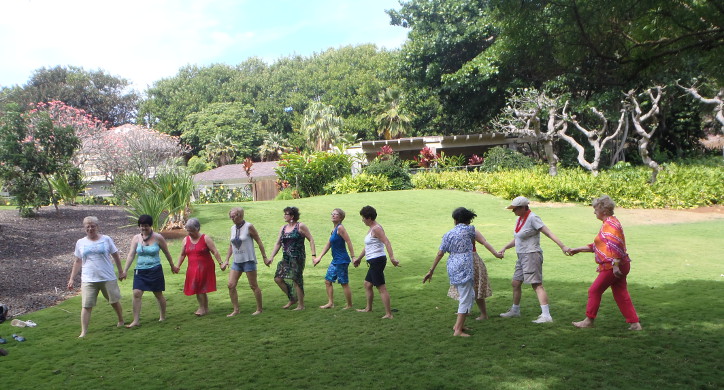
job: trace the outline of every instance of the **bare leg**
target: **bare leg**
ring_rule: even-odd
[[[537,284],[532,284],[532,287],[536,293],[539,301],[540,305],[547,305],[548,303],[548,297],[542,283],[535,283]]]
[[[372,312],[373,292],[372,288],[373,286],[370,282],[366,281],[365,281],[364,285],[366,298],[366,307],[363,309],[357,309],[358,312]]]
[[[251,315],[257,315],[261,313],[263,309],[262,300],[262,290],[258,287],[257,278],[257,271],[251,271],[246,273],[249,285],[254,295],[256,303],[256,311]]]
[[[294,287],[297,293],[298,300],[298,304],[297,305],[293,310],[303,310],[305,309],[304,302],[304,293],[301,287],[295,282],[294,283]]]
[[[349,284],[342,284],[343,289],[347,305],[342,309],[350,309],[353,307],[352,304],[352,293]]]
[[[197,300],[199,304],[199,307],[195,313],[198,316],[203,316],[207,314],[208,314],[209,310],[208,309],[208,298],[206,293],[198,293],[200,294],[196,294]]]
[[[233,311],[226,317],[231,317],[236,315],[240,313],[237,288],[238,281],[241,275],[241,272],[232,269],[229,274],[228,287],[230,299],[233,307]]]
[[[328,300],[327,304],[320,306],[321,309],[325,309],[332,308],[334,307],[334,303],[333,296],[334,291],[332,282],[325,280],[325,286],[327,294]]]
[[[162,291],[155,291],[153,292],[157,300],[159,307],[160,314],[159,315],[159,321],[165,321],[166,317],[166,310],[167,304],[165,296],[164,296]]]
[[[140,315],[142,304],[142,298],[144,291],[137,289],[133,289],[133,298],[132,302],[133,312],[133,322],[125,326],[128,328],[135,327],[140,325]]]
[[[519,305],[521,300],[522,292],[522,281],[514,280],[511,283],[513,290],[513,304],[515,305]]]
[[[481,312],[480,316],[475,319],[477,320],[484,320],[488,319],[488,316],[486,308],[486,303],[485,298],[479,298],[481,299],[476,299],[477,306],[478,306]]]
[[[573,325],[578,328],[593,328],[594,326],[594,321],[595,319],[587,317],[584,320],[576,322],[572,322]]]
[[[85,337],[88,328],[93,307],[89,307],[85,308],[82,308],[81,313],[81,332],[79,336],[77,337],[81,338]]]
[[[391,309],[391,304],[390,297],[389,293],[386,288],[384,284],[377,287],[382,301],[385,309],[385,315],[381,318],[388,319],[392,319],[393,317]]]
[[[287,284],[286,284],[282,278],[275,278],[274,280],[280,288],[285,294],[287,296],[289,296],[289,292]],[[287,309],[297,302],[291,300],[281,308],[286,309]]]
[[[116,313],[118,318],[117,327],[122,327],[124,324],[123,314],[122,307],[120,302],[118,302],[111,304],[111,305]]]
[[[469,337],[470,335],[464,332],[464,325],[467,315],[467,313],[458,313],[457,315],[457,319],[454,328],[454,332],[453,336]]]

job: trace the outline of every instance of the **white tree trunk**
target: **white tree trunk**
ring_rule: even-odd
[[[658,172],[662,169],[658,163],[651,158],[648,149],[649,142],[656,129],[660,100],[663,94],[663,87],[656,86],[652,89],[648,89],[646,93],[650,99],[651,108],[644,114],[637,99],[637,95],[634,90],[629,91],[626,96],[629,101],[632,105],[631,114],[631,118],[635,131],[639,135],[638,144],[638,150],[644,164],[648,166],[652,169],[652,176],[650,182],[655,183]],[[645,125],[650,122],[648,125],[651,130],[647,131]]]

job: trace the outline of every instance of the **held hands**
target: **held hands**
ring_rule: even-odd
[[[264,255],[263,260],[264,264],[268,267],[271,265],[272,261],[273,260],[269,259],[265,256]]]
[[[354,260],[353,265],[356,269],[360,264],[361,262],[361,258],[357,258],[358,259]]]
[[[321,257],[313,257],[313,266],[317,267],[315,266],[321,261]]]
[[[123,281],[127,276],[127,273],[125,271],[121,271],[119,274],[119,280]]]
[[[220,267],[223,272],[227,267],[228,267],[229,263],[228,261],[225,262],[220,264]]]
[[[564,245],[561,249],[562,249],[563,254],[567,256],[573,256],[572,249]]]
[[[504,257],[503,253],[501,252],[495,252],[494,255],[496,258],[501,259]]]

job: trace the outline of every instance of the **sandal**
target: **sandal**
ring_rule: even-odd
[[[0,344],[5,344],[7,343],[6,339],[5,339],[1,337],[0,338]]]
[[[26,320],[25,323],[27,327],[36,327],[37,325],[37,324],[30,320]]]
[[[12,336],[15,340],[19,342],[23,342],[27,340],[23,337],[19,335],[13,334]]]

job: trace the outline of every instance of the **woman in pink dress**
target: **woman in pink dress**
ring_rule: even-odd
[[[208,314],[208,300],[207,293],[216,291],[216,284],[215,267],[211,255],[213,254],[220,266],[222,263],[221,257],[212,239],[204,234],[200,234],[200,222],[195,218],[190,218],[186,224],[185,228],[188,234],[184,241],[178,263],[174,271],[178,272],[185,258],[189,259],[184,287],[184,294],[188,296],[195,294],[200,307],[193,313],[198,316],[202,316]]]

